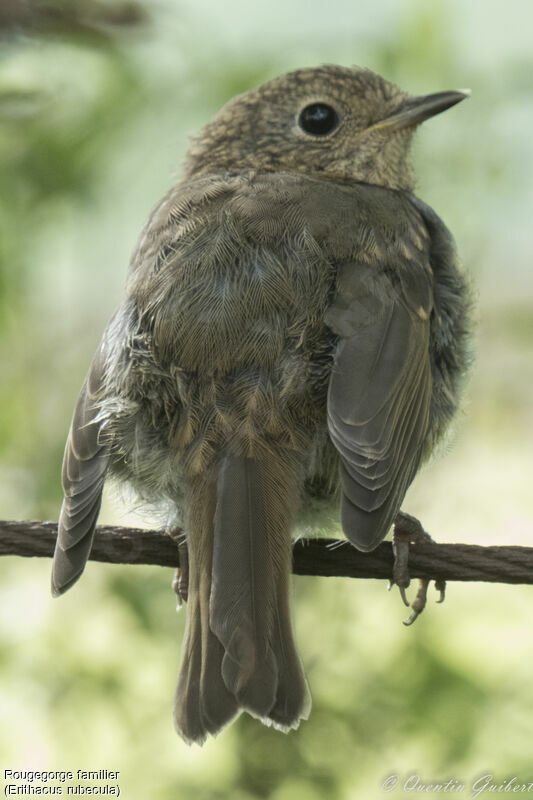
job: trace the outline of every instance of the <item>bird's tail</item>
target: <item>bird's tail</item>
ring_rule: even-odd
[[[310,700],[303,672],[293,639],[289,611],[289,579],[291,568],[290,519],[296,498],[297,484],[295,467],[273,456],[258,460],[228,455],[221,464],[215,480],[201,476],[192,482],[187,524],[189,556],[189,594],[184,652],[175,703],[175,721],[178,732],[187,742],[202,742],[208,733],[215,734],[241,709],[285,731],[298,726],[300,719],[308,717]]]

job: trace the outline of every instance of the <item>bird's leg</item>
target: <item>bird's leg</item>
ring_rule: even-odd
[[[393,542],[394,562],[392,579],[389,584],[389,590],[394,584],[398,585],[402,599],[405,605],[411,607],[411,613],[408,619],[404,621],[404,625],[411,625],[417,618],[423,610],[426,604],[427,594],[430,578],[419,579],[419,587],[414,600],[410,605],[407,599],[405,590],[410,584],[408,561],[410,545],[433,542],[432,538],[423,528],[420,522],[415,517],[400,511],[396,517],[394,524]],[[445,581],[439,579],[434,581],[436,589],[440,592],[439,603],[443,602],[445,595]]]
[[[179,556],[179,562],[180,566],[177,568],[172,580],[172,587],[177,596],[177,610],[179,610],[183,604],[188,598],[189,570],[188,550],[187,546],[186,535],[181,528],[177,527],[172,529],[167,532],[171,539],[177,543]]]

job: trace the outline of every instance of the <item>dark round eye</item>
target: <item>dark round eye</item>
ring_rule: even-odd
[[[304,108],[300,114],[299,119],[299,125],[306,133],[317,136],[324,136],[332,132],[339,125],[339,118],[337,113],[334,108],[327,104],[318,102],[309,105]]]

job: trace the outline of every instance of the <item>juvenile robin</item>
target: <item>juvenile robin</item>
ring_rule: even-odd
[[[53,594],[62,594],[80,577],[88,557],[107,475],[128,481],[147,503],[168,503],[172,509],[171,527],[181,525],[186,533],[189,566],[186,634],[175,704],[175,726],[185,741],[202,743],[243,710],[286,732],[309,715],[310,699],[290,623],[291,531],[312,497],[314,507],[339,505],[344,535],[361,551],[373,550],[390,530],[416,471],[442,438],[456,410],[468,362],[469,286],[458,268],[452,237],[436,213],[415,196],[408,154],[415,129],[423,121],[465,99],[465,92],[448,91],[415,98],[369,70],[329,66],[294,71],[231,100],[197,137],[186,156],[184,175],[152,212],[132,258],[124,300],[105,331],[81,391],[66,446],[63,467],[64,496],[53,566]]]

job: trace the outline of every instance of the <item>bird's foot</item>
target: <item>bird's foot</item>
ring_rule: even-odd
[[[392,579],[389,583],[389,591],[395,583],[399,588],[400,594],[405,605],[411,608],[411,615],[403,622],[406,626],[411,625],[421,613],[425,607],[427,598],[427,592],[430,580],[426,578],[419,579],[419,586],[416,596],[412,603],[408,601],[405,590],[410,584],[408,565],[409,551],[411,545],[433,542],[432,538],[423,528],[420,522],[414,517],[403,512],[398,512],[394,523],[393,544],[394,562]],[[437,579],[434,584],[440,595],[437,602],[442,603],[445,597],[445,581]]]
[[[176,609],[179,610],[188,599],[189,567],[188,552],[186,536],[181,528],[175,528],[168,531],[168,534],[172,540],[176,542],[178,549],[180,566],[177,568],[172,580],[172,587],[177,597],[177,602]]]

